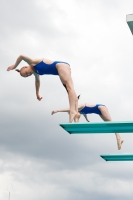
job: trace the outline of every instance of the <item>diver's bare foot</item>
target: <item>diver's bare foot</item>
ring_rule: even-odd
[[[69,115],[69,121],[71,124],[74,119],[77,113],[75,112],[71,113]]]
[[[125,141],[120,138],[117,138],[117,142],[118,150],[120,150],[123,142]]]
[[[81,117],[80,113],[77,113],[74,118],[74,122],[77,122],[75,123],[79,122],[80,117]]]

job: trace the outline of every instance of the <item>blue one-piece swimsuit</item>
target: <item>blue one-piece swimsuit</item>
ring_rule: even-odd
[[[89,107],[85,105],[85,107],[78,112],[81,114],[90,114],[94,113],[100,115],[101,115],[101,111],[98,109],[98,106],[105,106],[101,104],[95,104],[97,105],[93,107]]]
[[[47,64],[43,61],[41,61],[41,62],[34,66],[34,69],[37,74],[42,75],[46,75],[44,74],[49,75],[59,75],[56,67],[56,64],[61,63],[67,64],[70,65],[68,63],[60,61],[56,61],[50,64]]]

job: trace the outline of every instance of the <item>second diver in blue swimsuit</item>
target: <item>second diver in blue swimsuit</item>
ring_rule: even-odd
[[[78,118],[78,122],[82,114],[88,122],[90,122],[87,116],[87,114],[93,114],[91,113],[97,114],[105,121],[112,121],[111,117],[106,106],[102,104],[87,104],[89,103],[85,104],[87,103],[79,105],[78,106],[78,111],[79,113],[77,114]],[[125,141],[120,137],[119,133],[115,133],[117,142],[118,150],[120,150],[123,142]],[[55,110],[51,113],[52,115],[58,112],[65,112],[69,113],[70,111],[70,109],[68,108],[65,109]]]

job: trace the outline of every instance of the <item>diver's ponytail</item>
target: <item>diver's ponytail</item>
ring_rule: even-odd
[[[17,71],[19,74],[20,72],[20,70],[18,69],[14,70]]]
[[[79,101],[80,95],[77,96],[77,97]]]

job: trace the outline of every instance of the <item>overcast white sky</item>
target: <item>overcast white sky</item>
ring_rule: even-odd
[[[1,109],[0,122],[0,200],[7,200],[9,189],[11,194],[11,200],[53,200],[57,199],[64,200],[100,200],[119,200],[132,199],[133,195],[133,162],[106,162],[98,156],[102,154],[125,153],[133,153],[133,138],[132,134],[123,134],[124,143],[120,153],[117,149],[115,137],[113,134],[93,135],[70,135],[59,126],[59,123],[68,122],[68,115],[62,112],[51,117],[51,111],[58,108],[67,107],[68,103],[67,94],[58,77],[54,76],[42,76],[40,94],[44,97],[41,102],[36,100],[34,85],[34,77],[22,78],[16,71],[6,72],[7,67],[15,62],[16,59],[21,53],[33,58],[48,58],[52,60],[61,60],[70,63],[76,92],[82,95],[78,103],[101,103],[107,106],[113,119],[117,121],[133,119],[133,96],[132,92],[133,88],[133,58],[132,54],[133,50],[133,37],[126,23],[126,15],[132,13],[133,7],[133,0],[37,0],[29,0],[25,1],[15,0],[1,0],[0,13],[0,23],[1,27],[0,36],[1,74],[0,83],[1,87],[0,98]],[[92,121],[102,121],[97,115],[91,115],[87,117]],[[22,62],[19,68],[26,63]],[[85,122],[82,116],[82,122]]]

